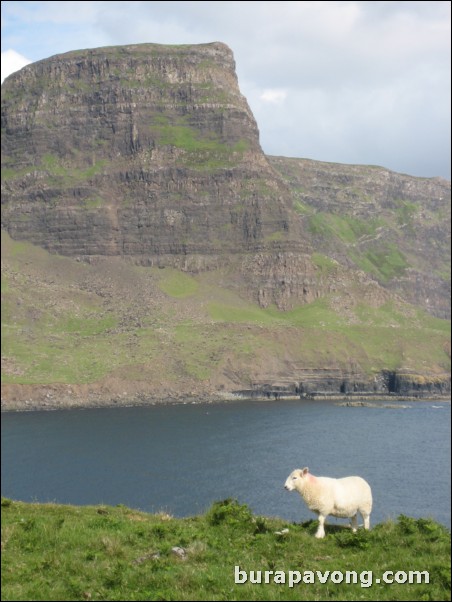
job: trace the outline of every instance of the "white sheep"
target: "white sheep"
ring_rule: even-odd
[[[306,467],[302,469],[296,469],[290,474],[285,483],[285,489],[289,491],[297,490],[303,498],[309,509],[315,512],[319,519],[319,526],[315,536],[322,539],[325,535],[324,525],[327,515],[343,518],[351,518],[351,524],[353,531],[357,531],[357,511],[361,514],[364,521],[364,529],[370,529],[370,515],[372,507],[372,495],[370,486],[365,480],[358,476],[354,476],[338,479],[326,477],[317,477],[309,473],[309,469]]]

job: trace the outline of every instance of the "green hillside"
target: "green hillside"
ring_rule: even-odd
[[[307,366],[312,370],[326,368],[357,371],[370,377],[382,370],[406,370],[440,379],[449,369],[449,322],[431,316],[402,302],[386,302],[377,308],[356,297],[356,303],[344,309],[332,294],[285,312],[271,306],[264,309],[244,298],[238,287],[226,286],[227,275],[221,270],[192,275],[170,268],[144,268],[118,258],[104,258],[90,264],[51,254],[28,243],[14,242],[4,233],[2,240],[2,379],[4,384],[78,384],[114,381],[125,391],[132,386],[158,396],[164,391],[195,392],[242,389],[262,380],[297,379],[297,371]]]

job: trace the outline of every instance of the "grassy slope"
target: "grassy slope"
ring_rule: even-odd
[[[383,284],[389,284],[392,280],[402,276],[407,268],[413,268],[418,271],[450,282],[450,216],[450,187],[447,183],[397,174],[380,167],[361,165],[347,165],[281,157],[268,157],[272,165],[289,185],[292,191],[295,211],[303,218],[306,234],[311,237],[317,249],[326,249],[338,256],[346,257],[362,270]],[[329,207],[325,207],[325,189],[328,189]],[[405,194],[409,198],[399,198]]]
[[[417,520],[401,516],[397,523],[387,522],[376,526],[369,532],[360,530],[354,535],[346,527],[330,526],[324,541],[313,538],[316,523],[289,524],[280,519],[253,516],[247,507],[230,500],[216,503],[205,515],[176,520],[165,514],[150,515],[124,507],[79,507],[50,504],[42,505],[2,500],[2,600],[349,600],[450,600],[450,533],[443,527],[427,519]],[[288,584],[234,584],[234,565],[248,572],[252,570],[305,571],[357,571],[358,583],[301,584],[289,589]],[[429,571],[429,584],[374,584],[370,587],[360,587],[359,576],[362,571],[373,571],[374,578],[381,578],[385,571],[407,571]],[[176,546],[184,548],[187,556],[182,560],[171,551]],[[290,529],[286,536],[274,533],[284,528]]]
[[[4,233],[2,239],[2,380],[6,383],[89,383],[111,376],[127,381],[151,381],[155,387],[172,384],[181,390],[197,384],[240,388],[259,378],[274,378],[290,373],[295,380],[297,367],[347,367],[357,365],[368,374],[384,369],[410,369],[423,374],[440,374],[449,371],[449,322],[428,316],[412,307],[388,303],[376,309],[361,302],[346,311],[334,307],[333,298],[326,297],[287,312],[281,312],[272,307],[264,309],[244,299],[223,284],[224,273],[212,272],[194,277],[170,268],[162,269],[136,267],[116,257],[90,266],[70,258],[52,255],[27,243],[14,242]],[[314,260],[322,272],[330,268],[317,253]]]

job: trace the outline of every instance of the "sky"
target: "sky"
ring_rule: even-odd
[[[246,97],[258,123],[262,148],[267,154],[307,158],[332,162],[380,165],[395,171],[423,177],[439,176],[450,179],[451,57],[451,2],[444,1],[130,1],[2,1],[2,79],[24,65],[59,53],[85,48],[136,43],[186,44],[219,41],[226,43],[234,52],[240,89]]]

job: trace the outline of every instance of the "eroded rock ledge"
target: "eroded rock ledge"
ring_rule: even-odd
[[[173,386],[152,391],[147,384],[117,381],[79,385],[54,384],[50,385],[34,385],[2,384],[2,411],[18,410],[22,411],[139,405],[152,405],[158,403],[190,403],[253,399],[258,400],[274,400],[295,399],[304,400],[357,402],[362,401],[375,402],[401,400],[420,400],[427,399],[450,400],[450,376],[445,374],[433,377],[385,371],[370,382],[332,374],[326,375],[319,370],[303,383],[255,383],[249,388],[229,390],[219,390],[209,386],[199,386],[197,390],[185,391],[178,390]]]

